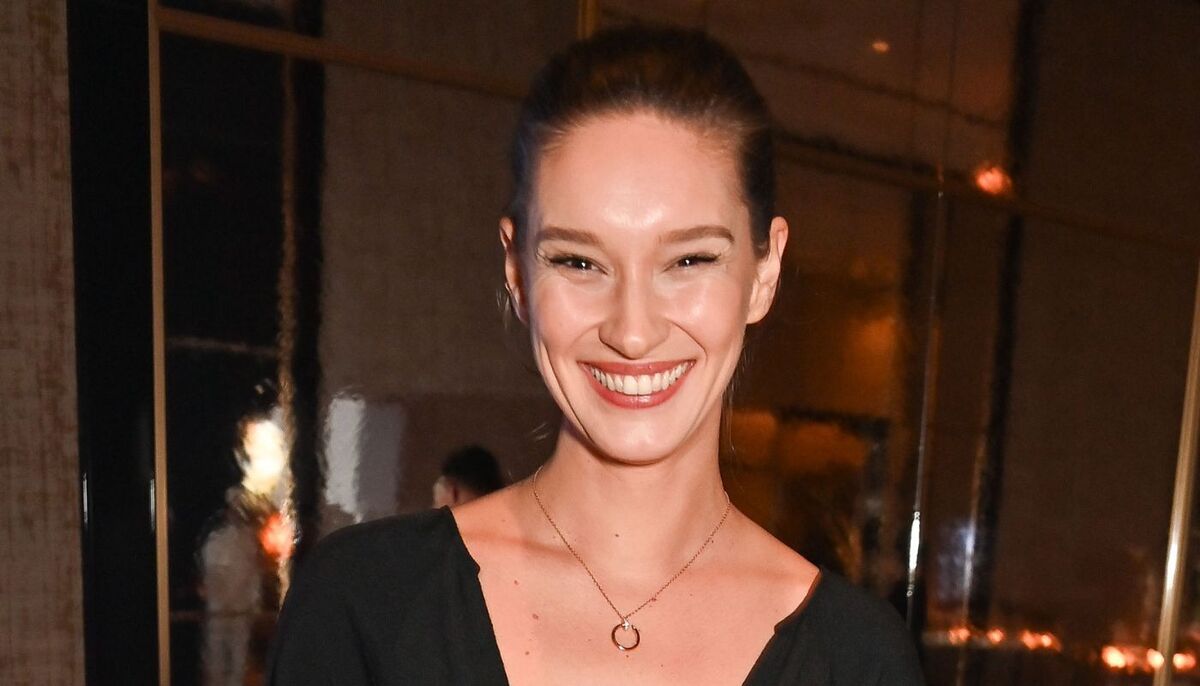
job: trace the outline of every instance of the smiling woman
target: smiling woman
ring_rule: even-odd
[[[514,148],[515,197],[500,225],[507,287],[517,315],[527,326],[537,368],[564,415],[553,456],[532,478],[460,507],[351,527],[328,538],[302,568],[285,606],[271,662],[273,684],[509,683],[920,684],[915,652],[900,619],[885,605],[801,557],[733,508],[722,484],[718,455],[723,400],[741,356],[746,328],[767,316],[776,292],[789,227],[774,209],[768,112],[744,70],[725,49],[699,32],[629,28],[601,33],[558,56],[539,75],[524,106]]]
[[[566,427],[610,459],[623,462],[658,461],[681,449],[701,449],[697,441],[716,443],[723,394],[740,358],[745,327],[766,315],[776,287],[788,227],[781,217],[770,222],[766,253],[760,259],[754,249],[749,212],[737,185],[737,166],[722,146],[707,144],[704,132],[654,111],[596,114],[581,122],[541,158],[528,218],[530,235],[526,248],[514,240],[516,227],[510,219],[502,221],[502,240],[508,248],[507,276],[520,316],[529,322],[535,358],[548,387],[570,421]],[[653,394],[653,373],[673,375],[674,383]],[[602,371],[613,384],[597,383],[590,370]],[[642,395],[640,376],[647,379],[647,393]],[[647,411],[626,413],[628,406]]]

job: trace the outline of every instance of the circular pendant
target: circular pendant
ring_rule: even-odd
[[[636,626],[632,625],[627,619],[613,627],[611,634],[611,639],[614,645],[622,652],[631,651],[637,648],[640,643],[640,633]],[[618,633],[621,634],[619,638]]]

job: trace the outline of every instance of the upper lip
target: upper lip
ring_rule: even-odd
[[[658,373],[667,372],[682,364],[691,363],[692,359],[676,359],[678,360],[659,361],[639,363],[617,362],[583,361],[580,363],[609,374],[630,375],[636,376],[641,375],[652,375]]]

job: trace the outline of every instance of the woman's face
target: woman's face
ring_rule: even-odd
[[[742,200],[734,160],[718,140],[704,138],[694,127],[649,113],[609,115],[592,119],[569,131],[541,157],[532,195],[528,231],[519,249],[514,242],[511,222],[501,222],[507,279],[521,317],[530,328],[535,359],[546,384],[575,432],[609,459],[642,463],[661,460],[705,436],[716,438],[724,392],[740,357],[745,326],[765,316],[775,292],[788,227],[781,217],[773,221],[768,254],[759,259],[752,244],[747,207]]]

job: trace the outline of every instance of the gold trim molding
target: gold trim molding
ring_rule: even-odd
[[[166,400],[166,365],[165,300],[163,244],[162,135],[160,33],[156,0],[147,0],[150,184],[152,284],[153,416],[154,445],[153,512],[156,547],[156,580],[158,663],[159,682],[161,686],[169,686],[171,681],[170,656],[169,542]]]
[[[440,66],[426,62],[361,50],[285,30],[263,27],[160,6],[157,11],[159,28],[164,32],[299,59],[351,67],[512,100],[520,99],[526,91],[524,85],[484,76],[473,72]]]
[[[1191,531],[1192,505],[1198,446],[1200,439],[1200,265],[1198,265],[1190,349],[1173,496],[1157,645],[1157,649],[1164,658],[1162,667],[1155,672],[1153,686],[1168,686],[1172,683],[1173,661],[1187,578],[1186,571],[1188,544]]]

